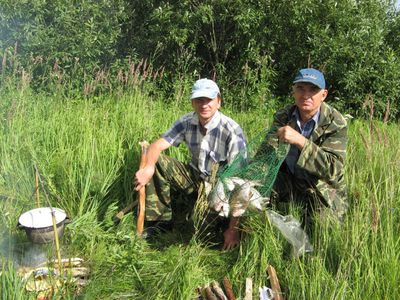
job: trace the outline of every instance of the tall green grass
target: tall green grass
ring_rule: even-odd
[[[36,207],[34,196],[34,165],[38,166],[53,205],[65,209],[73,222],[67,226],[62,245],[64,255],[82,256],[92,270],[91,281],[79,297],[83,299],[191,299],[195,294],[195,289],[214,280],[221,281],[225,275],[231,280],[238,299],[243,298],[246,276],[254,279],[254,296],[259,286],[268,285],[267,267],[270,263],[276,268],[286,299],[396,299],[400,297],[398,286],[399,279],[400,227],[399,213],[400,201],[399,124],[388,124],[355,120],[350,125],[346,177],[349,194],[350,209],[342,226],[318,221],[311,240],[315,251],[301,258],[291,258],[289,244],[268,222],[266,216],[262,214],[252,216],[243,221],[244,236],[240,247],[230,252],[223,252],[206,246],[196,238],[184,238],[182,232],[166,234],[154,243],[148,243],[136,237],[134,215],[128,214],[118,226],[113,224],[111,218],[118,208],[133,200],[132,182],[139,158],[139,141],[155,139],[180,116],[191,109],[190,101],[166,102],[139,89],[84,99],[64,99],[54,95],[36,94],[26,90],[2,90],[0,108],[0,211],[1,255],[6,259],[22,243],[26,243],[24,235],[15,228],[18,217],[22,212]],[[245,114],[230,110],[228,106],[223,112],[239,121],[250,139],[270,123],[271,113],[262,110],[250,111]],[[14,299],[28,299],[33,296],[25,292],[14,265],[7,262],[3,266],[0,282],[3,295],[10,295],[9,290],[19,290]],[[183,160],[188,157],[186,148],[171,149],[169,154]],[[5,247],[5,233],[15,239],[11,247]],[[75,298],[74,292],[67,289],[65,297]],[[41,205],[47,206],[44,195],[41,190]]]

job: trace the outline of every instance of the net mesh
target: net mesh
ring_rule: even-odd
[[[279,169],[289,150],[289,145],[285,143],[280,142],[276,135],[277,128],[273,127],[260,131],[254,138],[249,141],[247,151],[240,152],[231,163],[220,170],[212,184],[212,190],[208,197],[208,205],[222,215],[228,217],[229,215],[240,216],[247,210],[247,206],[260,209],[269,201],[270,195]]]
[[[277,128],[273,126],[272,128],[266,129],[260,132],[252,139],[248,142],[247,152],[242,152],[237,155],[233,162],[225,167],[218,173],[218,177],[225,185],[228,178],[235,177],[254,182],[257,184],[257,189],[263,197],[269,197],[279,169],[287,154],[289,149],[289,145],[285,143],[279,142],[276,134]],[[224,190],[228,193],[230,190]]]
[[[218,166],[214,166],[212,171],[211,182],[209,189],[203,184],[196,205],[194,217],[194,223],[196,232],[200,237],[207,229],[206,215],[210,212],[210,208],[220,213],[219,215],[227,217],[238,217],[254,209],[260,210],[264,209],[270,198],[272,189],[274,185],[278,172],[290,149],[290,145],[279,141],[277,137],[277,128],[273,127],[259,132],[254,138],[249,141],[247,151],[238,154],[232,163],[224,167],[218,171]],[[299,256],[312,251],[312,247],[310,243],[307,235],[303,230],[299,222],[291,216],[283,216],[273,210],[267,209],[266,213],[269,220],[282,234],[289,243],[293,245],[294,255]],[[257,202],[257,205],[251,202]]]

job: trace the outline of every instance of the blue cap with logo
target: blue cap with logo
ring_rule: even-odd
[[[192,88],[191,99],[199,98],[204,97],[211,99],[214,99],[220,92],[218,85],[212,80],[204,78],[196,81]]]
[[[325,79],[323,73],[315,69],[311,68],[304,68],[306,69],[301,69],[297,74],[293,82],[294,83],[305,82],[310,83],[320,88],[321,89],[325,89]]]

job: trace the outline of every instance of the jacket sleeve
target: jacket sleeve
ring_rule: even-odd
[[[346,123],[342,126],[338,126],[327,133],[320,136],[316,142],[307,139],[298,159],[297,165],[316,177],[329,183],[335,185],[344,173],[344,164],[346,152],[347,140],[347,125]]]

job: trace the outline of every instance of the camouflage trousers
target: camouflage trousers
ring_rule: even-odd
[[[288,169],[284,163],[279,171],[272,190],[271,193],[271,203],[278,211],[284,214],[290,213],[290,207],[294,205],[302,210],[302,223],[303,227],[308,227],[308,229],[312,229],[313,225],[313,218],[316,213],[324,219],[337,221],[338,219],[334,212],[329,207],[321,197],[317,194],[317,190],[305,179],[300,179],[293,175]]]
[[[175,218],[175,214],[183,214],[188,213],[192,210],[197,199],[197,193],[201,183],[202,179],[199,172],[190,166],[168,156],[161,155],[156,163],[155,172],[152,179],[146,187],[146,200],[145,213],[147,221],[151,221],[170,220]]]

